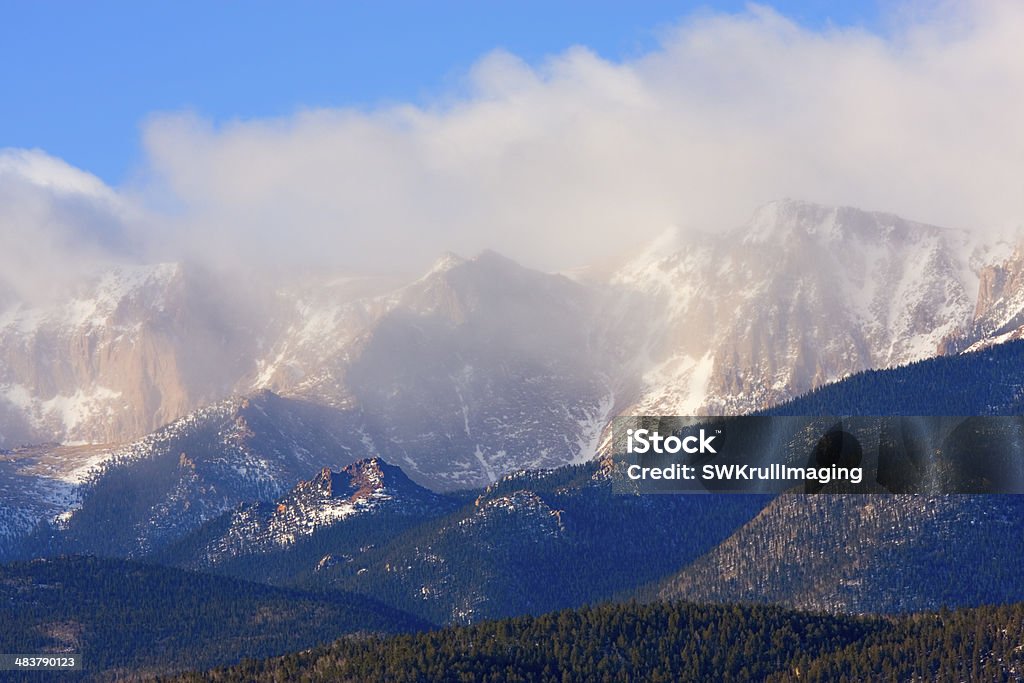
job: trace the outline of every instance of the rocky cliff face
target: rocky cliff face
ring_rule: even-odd
[[[981,267],[978,296],[972,319],[962,334],[955,340],[960,348],[978,349],[993,344],[1024,337],[1024,248],[1018,246],[1006,260]]]
[[[252,320],[238,310],[240,306],[211,277],[173,263],[153,266],[115,268],[84,284],[66,300],[32,308],[16,304],[0,315],[0,443],[13,444],[47,441],[82,442],[119,442],[148,433],[195,408],[228,395],[240,375],[253,363],[255,340],[251,330]]]

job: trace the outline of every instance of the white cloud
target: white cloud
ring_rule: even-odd
[[[138,241],[130,226],[139,222],[140,215],[113,190],[96,177],[71,166],[38,150],[0,149],[0,300],[12,293],[20,300],[38,300],[54,295],[102,262],[129,260],[138,256]]]
[[[397,105],[373,109],[307,110],[282,119],[241,121],[215,126],[192,114],[158,114],[145,125],[148,183],[130,190],[144,200],[173,198],[176,211],[159,213],[148,242],[159,253],[184,249],[220,262],[259,266],[312,264],[354,268],[420,268],[445,249],[471,253],[488,246],[539,268],[564,268],[598,259],[674,225],[715,231],[742,223],[759,203],[786,196],[891,211],[922,221],[985,230],[1020,225],[1024,217],[1024,67],[1019,43],[1024,31],[1024,3],[995,1],[903,4],[884,37],[856,29],[807,30],[758,5],[739,15],[699,14],[665,33],[658,50],[618,64],[576,47],[533,67],[502,51],[487,55],[471,69],[458,92],[441,93],[430,106]]]

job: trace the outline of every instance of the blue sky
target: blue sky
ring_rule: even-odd
[[[660,31],[697,11],[739,12],[744,2],[563,2],[525,0],[517,2],[81,2],[30,2],[0,1],[0,87],[5,105],[0,108],[0,147],[38,148],[117,185],[143,164],[139,128],[155,113],[189,110],[215,123],[287,115],[301,108],[367,106],[403,101],[425,102],[457,84],[460,76],[486,53],[501,47],[534,64],[573,45],[585,45],[604,58],[615,61],[644,53],[656,46]],[[788,1],[766,3],[805,27],[861,26],[873,31],[880,22],[877,2]]]

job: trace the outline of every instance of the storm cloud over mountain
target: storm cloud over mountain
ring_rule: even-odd
[[[226,266],[418,272],[445,249],[470,254],[489,247],[537,269],[556,270],[601,261],[671,226],[716,232],[740,225],[764,202],[785,197],[892,212],[934,224],[997,232],[1018,229],[1024,214],[1024,136],[1012,136],[1024,114],[1024,62],[1017,58],[1024,13],[1019,2],[903,4],[881,33],[852,28],[807,29],[760,5],[736,15],[698,13],[663,31],[656,49],[615,62],[579,46],[530,65],[502,50],[484,56],[451,88],[418,102],[335,109],[307,109],[282,118],[210,122],[199,113],[154,113],[142,128],[147,158],[133,179],[115,190],[38,152],[7,150],[0,165],[5,272],[25,253],[124,255],[126,242],[149,261],[199,258]]]

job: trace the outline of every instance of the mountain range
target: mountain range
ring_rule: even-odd
[[[970,233],[915,223],[891,215],[784,200],[763,206],[746,225],[721,235],[670,232],[606,272],[569,277],[532,271],[490,251],[468,260],[446,254],[424,275],[406,284],[371,278],[331,278],[284,285],[247,287],[188,264],[120,267],[100,274],[57,304],[6,303],[0,323],[0,445],[127,443],[222,399],[268,391],[334,408],[360,430],[348,449],[399,463],[414,480],[439,490],[484,485],[518,469],[585,461],[596,453],[608,420],[616,414],[736,414],[762,409],[862,370],[884,368],[1014,338],[1024,322],[1024,258],[1007,244],[981,245]]]
[[[718,235],[670,232],[608,269],[556,274],[533,271],[491,251],[467,260],[447,253],[424,275],[404,283],[382,278],[340,277],[248,286],[189,264],[121,266],[97,274],[58,302],[3,300],[0,330],[0,559],[12,561],[8,585],[36,585],[52,573],[112,575],[141,561],[159,564],[157,583],[216,575],[229,593],[254,580],[259,601],[278,606],[293,594],[303,610],[349,619],[311,596],[349,596],[375,625],[393,618],[397,629],[478,622],[633,597],[641,601],[760,602],[833,613],[899,612],[1024,600],[1024,574],[1018,569],[1024,512],[1012,496],[631,496],[613,492],[605,446],[613,416],[642,414],[911,415],[1017,415],[1024,399],[1024,251],[1009,244],[982,244],[970,233],[915,223],[892,215],[785,200],[765,205],[743,227]],[[254,655],[313,644],[323,634],[303,631],[293,640],[253,648]],[[50,594],[13,591],[10,604],[46,603]],[[265,637],[247,626],[227,629],[217,638]],[[59,622],[82,624],[99,618],[87,611]]]

